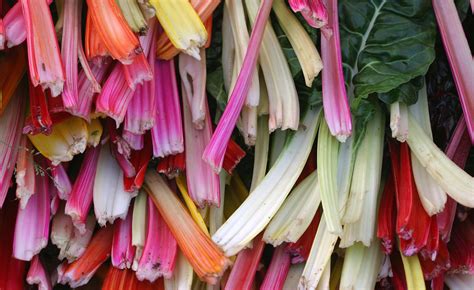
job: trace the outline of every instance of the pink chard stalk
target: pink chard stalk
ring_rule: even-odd
[[[20,207],[24,209],[31,195],[35,194],[35,185],[36,173],[34,165],[34,161],[32,149],[32,146],[26,135],[21,135],[20,147],[18,151],[18,156],[16,166],[16,182],[17,186],[16,191],[16,196],[20,201]]]
[[[29,261],[47,245],[49,236],[50,224],[50,194],[48,189],[49,183],[49,177],[44,174],[38,174],[36,177],[36,193],[30,197],[29,201],[24,209],[20,208],[18,210],[13,245],[13,256],[20,260]]]
[[[96,173],[100,150],[100,146],[90,148],[87,150],[77,178],[74,183],[72,191],[68,200],[67,201],[65,209],[65,213],[71,217],[76,228],[83,234],[86,230],[86,221],[88,213],[92,203],[94,181]]]
[[[138,268],[136,272],[137,278],[142,281],[146,279],[151,282],[153,282],[160,277],[171,278],[174,269],[177,251],[177,243],[166,223],[150,197],[148,197],[147,206],[147,224],[146,239],[141,258],[138,264]]]
[[[132,245],[132,225],[133,207],[130,207],[127,217],[123,220],[120,219],[114,223],[114,229],[112,245],[111,258],[112,265],[117,268],[122,269],[130,268],[132,265],[134,259],[135,251],[134,247]]]
[[[288,0],[289,4],[291,8],[294,12],[300,12],[305,19],[307,23],[311,26],[315,28],[320,28],[324,26],[328,23],[328,14],[322,0]]]
[[[17,159],[18,149],[20,142],[24,116],[24,97],[19,95],[19,91],[17,91],[10,101],[5,111],[0,117],[0,137],[0,209],[3,205],[10,185],[11,177],[12,177]]]
[[[72,190],[72,185],[68,175],[65,168],[64,168],[63,164],[60,164],[56,166],[50,165],[51,169],[51,173],[53,180],[54,184],[56,187],[58,191],[58,195],[61,200],[67,200]]]
[[[464,114],[472,144],[474,144],[474,83],[472,79],[474,75],[474,63],[468,42],[458,15],[454,1],[450,0],[433,0],[433,7],[441,34],[445,50],[449,60],[450,65],[454,78]]]
[[[185,54],[180,54],[179,63],[182,85],[182,96],[185,134],[185,141],[186,163],[187,167],[186,174],[188,191],[191,198],[199,207],[203,207],[207,205],[214,205],[219,206],[220,202],[220,184],[219,177],[205,161],[201,157],[212,135],[212,126],[205,89],[206,76],[205,67],[201,65],[203,58],[199,61]],[[198,106],[195,105],[195,101],[203,102]],[[202,87],[202,90],[195,90],[194,87]],[[204,114],[201,117],[201,109]],[[204,67],[204,72],[201,71]]]
[[[323,33],[321,40],[321,51],[324,68],[322,72],[322,87],[324,115],[328,126],[332,135],[336,137],[340,142],[344,142],[352,133],[352,122],[344,80],[339,34],[338,13],[337,0],[325,0],[329,16],[327,29],[331,30],[333,33]]]
[[[228,142],[244,104],[251,85],[251,81],[256,65],[262,40],[263,34],[272,6],[273,0],[263,0],[259,9],[250,39],[248,48],[240,71],[225,110],[213,135],[203,154],[203,158],[217,173],[221,170]]]
[[[16,46],[20,44],[26,40],[26,31],[25,22],[22,11],[21,3],[18,2],[7,12],[3,20],[4,25],[5,29],[5,37],[6,45],[8,48]]]
[[[151,130],[153,149],[153,155],[156,157],[163,157],[180,153],[184,151],[184,141],[179,96],[176,78],[174,60],[169,61],[155,60],[155,90],[156,106],[155,125]]]
[[[39,85],[45,90],[50,89],[53,97],[57,96],[63,91],[63,87],[65,80],[65,74],[59,50],[58,42],[56,38],[54,27],[50,10],[46,0],[21,0],[23,15],[25,20],[27,35],[28,59],[29,63],[30,79],[35,87]]]
[[[37,255],[32,259],[27,275],[26,280],[29,285],[38,285],[38,289],[41,290],[50,290],[52,289],[52,285],[50,277],[42,263],[38,255]]]
[[[288,274],[291,262],[291,257],[289,253],[286,248],[286,244],[282,244],[275,249],[270,265],[267,271],[263,282],[260,289],[262,290],[283,289],[284,284]]]

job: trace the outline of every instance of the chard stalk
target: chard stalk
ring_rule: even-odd
[[[186,166],[185,163],[185,156],[184,151],[183,153],[179,153],[175,155],[169,155],[161,159],[158,164],[157,169],[158,173],[161,173],[165,175],[170,179],[174,178],[183,172],[184,172]]]
[[[141,187],[144,181],[144,177],[148,166],[148,164],[152,157],[152,146],[149,135],[145,135],[143,148],[139,151],[133,151],[131,154],[130,160],[135,170],[135,174],[129,177],[124,175],[124,190],[132,194],[136,194]]]
[[[397,101],[390,105],[390,128],[392,132],[392,138],[394,138],[400,142],[404,142],[407,140],[409,132],[408,131],[408,107],[406,104]]]
[[[236,81],[236,84],[230,96],[228,104],[212,137],[203,155],[203,159],[210,164],[215,171],[219,172],[222,166],[223,161],[226,149],[239,115],[245,102],[246,96],[250,88],[253,71],[255,68],[266,23],[270,13],[272,0],[264,0],[261,4],[249,42],[249,47],[245,55],[242,68]]]
[[[412,168],[417,190],[421,201],[426,212],[431,216],[442,211],[445,205],[447,198],[446,194],[443,190],[429,174],[412,151],[411,153]],[[432,140],[432,137],[428,104],[426,86],[425,84],[424,87],[419,91],[417,103],[408,107],[409,111],[416,120],[427,136]]]
[[[169,155],[173,155],[184,151],[184,141],[178,89],[175,71],[174,61],[165,61],[157,60],[155,63],[155,87],[156,107],[155,124],[151,131],[153,146],[153,155],[156,157],[163,157]]]
[[[179,246],[196,273],[203,280],[211,284],[215,284],[217,280],[224,272],[230,262],[221,251],[199,227],[193,220],[187,211],[162,178],[156,172],[148,171],[145,177],[145,182],[144,187],[155,204],[164,220],[169,227]],[[192,236],[192,241],[188,238]]]
[[[109,62],[100,65],[92,64],[91,69],[91,73],[94,77],[98,83],[97,82],[98,87],[97,88],[93,81],[92,83],[86,73],[85,69],[79,73],[78,82],[78,102],[77,106],[70,108],[65,109],[73,115],[83,118],[88,121],[90,121],[90,116],[92,112],[92,104],[94,100],[95,95],[102,90],[99,84],[103,82],[110,66]]]
[[[311,87],[315,77],[317,77],[323,66],[320,56],[313,41],[304,28],[295,16],[287,7],[283,0],[276,0],[273,5],[273,9],[281,26],[292,46],[298,59],[304,75],[306,86]],[[321,2],[319,1],[310,1],[313,2]]]
[[[381,242],[381,246],[384,253],[388,255],[392,252],[394,244],[396,227],[396,205],[395,192],[396,190],[393,176],[394,175],[390,174],[386,183],[385,184],[384,189],[379,206],[377,221],[377,236]]]
[[[320,28],[324,26],[328,23],[328,14],[322,0],[288,0],[289,4],[291,8],[294,12],[300,12],[305,19],[309,25],[315,28]]]
[[[100,152],[98,159],[97,166],[93,187],[93,196],[94,212],[99,224],[104,227],[107,222],[113,224],[114,220],[118,218],[125,219],[131,199],[134,195],[125,191],[123,180],[123,172],[117,162],[113,157],[108,146],[104,146]]]
[[[406,256],[401,253],[401,256],[405,273],[407,289],[410,290],[422,290],[426,289],[425,287],[425,283],[423,278],[423,274],[419,260],[417,255],[410,256]]]
[[[183,176],[181,175],[180,175],[176,177],[176,184],[186,205],[191,216],[195,222],[200,228],[207,236],[211,236],[210,235],[203,217],[203,216],[206,215],[201,213],[207,209],[204,206],[201,210],[198,210],[196,206],[190,197],[188,193],[188,191],[186,187],[186,183]]]
[[[99,34],[99,32],[94,23],[90,12],[88,12],[86,19],[85,42],[85,53],[88,61],[91,61],[97,65],[102,65],[110,54],[107,49]]]
[[[205,92],[197,92],[190,88],[189,77],[187,82],[182,78],[182,104],[184,119],[185,144],[187,172],[186,173],[186,181],[191,199],[201,208],[207,205],[214,205],[219,207],[220,203],[220,190],[219,177],[212,169],[201,157],[212,135],[212,124]],[[197,113],[203,111],[204,115],[196,119],[194,118],[192,105],[194,101],[202,99],[202,104],[197,107]],[[198,62],[187,56],[180,56],[180,65],[185,61],[186,66],[191,65],[191,62]],[[197,74],[192,74],[193,85],[199,86],[199,78],[204,78]],[[187,94],[195,92],[192,96]],[[203,99],[198,95],[202,93]],[[186,76],[190,76],[188,71]]]
[[[0,74],[0,116],[3,114],[8,105],[10,100],[13,96],[26,70],[27,57],[26,56],[26,50],[24,46],[20,46],[15,48],[10,49],[8,53],[3,53],[3,57],[0,57],[0,71],[9,72]]]
[[[268,173],[262,181],[245,201],[213,236],[213,240],[224,250],[227,255],[233,255],[242,249],[261,231],[262,231],[280,207],[291,190],[303,168],[305,162],[308,157],[316,134],[316,130],[319,124],[320,110],[311,110],[306,113],[302,123],[305,129],[297,131],[285,145],[285,149]]]
[[[224,200],[226,188],[226,181],[229,176],[228,175],[225,171],[224,171],[219,174],[220,188],[220,205],[219,207],[211,206],[209,209],[209,232],[211,235],[215,233],[218,229],[223,224],[225,220],[224,213]]]
[[[139,41],[137,37],[129,27],[118,5],[115,0],[87,0],[89,14],[102,43],[113,58],[118,60],[124,64],[128,64],[132,62],[136,55],[141,52]]]
[[[225,289],[232,290],[248,290],[252,289],[252,288],[258,267],[263,251],[265,244],[262,239],[261,234],[255,238],[253,243],[252,248],[248,248],[243,250],[239,252],[236,259],[229,276],[226,282]]]
[[[471,142],[474,143],[474,82],[471,81],[474,74],[474,66],[471,51],[460,19],[454,1],[432,0],[433,7],[440,31],[444,46],[454,78],[466,121],[469,134],[471,138]]]
[[[171,278],[175,265],[177,250],[177,243],[170,231],[164,220],[153,203],[151,197],[148,197],[147,206],[147,223],[146,240],[144,246],[142,255],[138,263],[136,274],[139,280],[146,280],[153,282],[159,277]]]
[[[474,271],[474,254],[472,246],[474,242],[474,222],[468,218],[462,222],[456,223],[453,227],[450,243],[448,244],[449,254],[449,258],[451,266],[450,271],[454,273],[472,274]]]
[[[192,122],[195,128],[199,130],[203,129],[206,126],[207,122],[206,118],[209,118],[208,113],[206,94],[206,57],[204,49],[200,49],[200,59],[199,61],[188,55],[183,53],[179,54],[179,72],[181,79],[183,99],[183,108],[185,100],[187,103],[187,107],[189,108]]]
[[[23,133],[40,133],[38,132],[49,134],[51,133],[52,125],[52,121],[49,110],[48,105],[47,98],[45,93],[40,86],[36,87],[33,86],[32,82],[28,82],[29,92],[29,109],[31,115],[32,127],[33,127],[32,132],[27,131]]]
[[[234,51],[233,70],[230,84],[231,84],[227,91],[232,91],[236,83],[237,75],[241,69],[243,64],[243,60],[249,45],[249,37],[246,19],[242,1],[225,1],[225,5],[224,8],[228,14],[233,37],[234,47],[233,45]],[[260,92],[260,88],[258,76],[258,69],[252,73],[252,78],[245,105],[249,107],[255,107],[259,105]]]
[[[355,158],[350,190],[350,194],[347,203],[345,212],[342,221],[346,224],[351,223],[355,223],[360,219],[364,212],[368,212],[367,204],[370,203],[375,207],[370,209],[373,215],[372,218],[374,219],[375,213],[375,209],[377,201],[377,194],[379,190],[382,170],[383,153],[384,143],[384,125],[385,121],[380,108],[378,108],[373,118],[367,125],[367,131],[370,134],[365,134],[357,151]]]
[[[137,55],[130,64],[126,64],[122,66],[123,71],[127,82],[129,87],[135,92],[137,84],[142,84],[146,81],[151,81],[153,78],[153,73],[149,63],[148,62],[145,54],[142,52]],[[140,38],[142,47],[146,47],[151,45],[151,37],[148,36]]]
[[[275,249],[269,266],[264,279],[261,286],[260,290],[285,289],[294,289],[292,288],[284,288],[285,281],[287,278],[289,273],[291,262],[290,264],[291,259],[290,254],[286,250],[286,244],[282,244]]]
[[[414,117],[409,114],[409,122],[410,134],[407,141],[411,150],[420,162],[426,169],[431,176],[449,196],[461,204],[468,207],[474,207],[474,196],[471,191],[474,187],[474,178],[472,177],[459,167],[444,154],[433,142],[418,124]]]
[[[268,157],[270,136],[268,126],[268,116],[259,116],[257,123],[257,132],[261,132],[257,136],[255,147],[253,170],[252,176],[252,180],[250,190],[252,192],[264,178],[267,170]]]
[[[22,10],[22,6],[20,2],[18,2],[5,14],[3,21],[5,29],[5,33],[6,47],[10,48],[18,45],[25,41],[27,37],[27,32],[25,20],[23,16]],[[51,1],[47,1],[50,3]]]
[[[380,250],[380,245],[378,241],[371,243],[370,247],[365,247],[362,243],[357,243],[346,249],[340,285],[340,290],[353,289],[374,289],[381,264],[383,256]]]
[[[317,167],[321,169],[317,172],[320,185],[322,207],[323,205],[323,211],[328,228],[330,232],[338,235],[342,233],[341,219],[339,211],[339,207],[340,201],[338,201],[337,184],[337,169],[339,142],[330,133],[328,126],[326,122],[322,122],[319,131],[317,150]]]
[[[151,0],[150,3],[155,9],[157,17],[170,40],[176,48],[200,60],[199,49],[206,43],[208,35],[203,23],[189,1],[183,0],[168,1],[164,0]]]
[[[102,264],[107,260],[110,255],[113,236],[113,231],[112,227],[105,227],[96,232],[82,257],[69,264],[62,264],[58,266],[58,283],[64,284],[68,284],[73,288],[87,284]]]
[[[287,62],[272,26],[270,22],[266,22],[261,47],[259,59],[265,80],[268,92],[270,116],[269,121],[269,128],[271,132],[280,127],[283,131],[287,129],[297,130],[299,122],[299,103],[295,85]],[[257,15],[259,0],[246,0],[245,3],[250,21],[254,27],[256,22],[255,20]]]
[[[131,206],[127,215],[124,220],[119,219],[113,226],[114,228],[111,253],[111,261],[113,266],[119,269],[129,269],[132,265],[134,258],[135,251],[132,245],[132,223],[133,209]]]
[[[138,262],[142,256],[144,245],[145,247],[146,233],[147,211],[147,197],[146,192],[140,191],[136,198],[134,202],[132,222],[132,245],[135,249],[134,259],[132,265],[132,269],[137,272],[138,266]]]
[[[230,174],[232,174],[235,168],[241,160],[245,157],[246,153],[233,139],[230,139],[225,153],[223,162],[222,166],[225,171]]]
[[[137,0],[117,0],[117,3],[124,17],[132,31],[141,35],[147,34],[148,29],[147,22],[141,10]]]
[[[469,274],[451,274],[445,276],[445,284],[451,289],[469,289],[474,283],[474,276]],[[471,0],[471,7],[474,7],[474,4]]]
[[[319,283],[325,268],[329,261],[337,240],[338,236],[333,234],[328,230],[324,216],[322,216],[318,229],[312,245],[310,254],[308,260],[305,265],[304,269],[298,284],[298,289],[315,289]]]
[[[292,259],[291,263],[298,263],[305,262],[309,257],[310,251],[321,219],[322,213],[320,209],[314,217],[309,226],[303,234],[297,241],[293,243],[289,243],[287,246],[287,250],[291,255]]]
[[[55,97],[62,93],[65,80],[65,74],[53,25],[51,13],[46,0],[20,0],[26,27],[30,78],[32,83],[35,87],[40,85],[43,90],[50,89],[52,96]]]
[[[47,246],[50,227],[50,197],[48,189],[48,177],[44,175],[38,175],[36,181],[36,193],[32,196],[24,209],[20,208],[19,207],[15,227],[15,231],[13,243],[13,257],[20,260],[29,261],[44,248]]]
[[[60,252],[58,256],[61,260],[65,258],[71,263],[83,255],[92,237],[96,223],[96,221],[93,215],[88,215],[85,225],[85,232],[81,233],[73,224],[72,218],[64,213],[64,208],[60,208],[58,212],[54,215],[51,232],[51,242],[59,248]]]
[[[126,130],[122,130],[122,138],[128,145],[131,149],[135,151],[139,151],[143,149],[144,145],[144,134],[136,134]]]
[[[128,105],[133,95],[133,91],[128,85],[122,63],[117,63],[107,79],[101,92],[98,96],[96,102],[96,110],[98,113],[102,113],[112,118],[116,121],[117,127],[121,124],[125,116]]]
[[[20,206],[23,210],[26,206],[30,197],[35,193],[35,177],[36,173],[35,169],[34,158],[32,151],[32,147],[26,136],[22,134],[19,146],[18,155],[16,163],[16,176],[15,174],[17,188],[16,189],[16,196],[20,201]]]
[[[203,20],[208,34],[208,42],[204,44],[209,45],[210,33],[210,23],[212,23],[212,14],[221,2],[218,0],[190,0],[192,7],[199,16],[202,22]],[[172,41],[170,41],[170,37],[164,32],[160,37],[158,41],[157,54],[160,58],[166,60],[170,60],[180,52],[180,49],[176,47]]]
[[[66,203],[65,212],[68,215],[72,218],[74,225],[79,231],[81,233],[85,233],[86,229],[86,221],[93,197],[93,190],[94,184],[93,182],[95,178],[97,170],[97,166],[99,158],[100,147],[88,149],[86,153],[80,169],[79,174],[75,181],[69,198]]]
[[[341,48],[340,44],[337,0],[325,0],[329,15],[328,22],[330,33],[324,33],[321,42],[321,52],[324,65],[324,69],[322,73],[322,88],[324,113],[327,123],[332,135],[336,137],[341,142],[345,142],[348,137],[352,134],[352,123],[342,68]]]
[[[33,285],[37,284],[38,285],[38,289],[43,290],[50,290],[52,289],[52,285],[51,280],[43,264],[40,260],[40,259],[39,255],[35,255],[32,260],[26,277],[26,281],[29,285]]]
[[[61,50],[62,62],[63,60],[65,71],[65,76],[64,89],[62,95],[63,104],[65,108],[69,108],[77,106],[78,102],[78,58],[79,42],[81,38],[80,20],[81,16],[82,4],[82,0],[65,0],[63,8],[64,20],[64,25],[62,37]]]
[[[321,201],[320,192],[320,187],[318,183],[318,176],[316,171],[314,171],[293,189],[290,195],[285,201],[273,218],[267,227],[264,233],[264,237],[265,242],[271,244],[275,247],[284,242],[296,242],[303,234],[310,224],[318,208]]]
[[[287,276],[282,289],[297,289],[299,281],[300,278],[303,272],[305,265],[304,263],[299,263],[297,264],[293,264],[291,265]]]
[[[182,251],[178,250],[175,269],[171,278],[167,279],[164,279],[165,290],[190,290],[192,285],[193,279],[193,268],[187,260],[185,256]]]

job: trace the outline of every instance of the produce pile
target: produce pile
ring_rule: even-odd
[[[41,290],[58,289],[232,289],[361,289],[461,289],[474,289],[474,102],[474,62],[472,52],[474,33],[474,0],[171,0],[0,0],[0,270],[0,290],[27,289],[31,284]]]

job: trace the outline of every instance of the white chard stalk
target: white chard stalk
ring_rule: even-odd
[[[401,102],[395,102],[390,105],[390,128],[392,132],[392,137],[397,139],[400,142],[405,142],[408,137],[408,112],[407,105]]]
[[[271,244],[276,247],[284,242],[296,242],[303,234],[310,224],[318,208],[321,201],[317,172],[315,171],[307,177],[296,187],[292,191],[290,195],[285,201],[267,227],[264,234],[263,239],[265,242]]]
[[[193,278],[193,269],[181,251],[178,251],[175,268],[172,277],[169,279],[164,279],[165,290],[190,290],[192,286]]]
[[[291,190],[303,168],[308,157],[314,140],[316,135],[316,130],[319,123],[320,115],[320,109],[308,111],[302,123],[302,129],[294,133],[291,140],[287,142],[283,152],[265,177],[261,182],[242,204],[229,218],[224,224],[212,237],[212,238],[224,251],[227,256],[231,256],[237,253],[242,249],[256,236],[263,230],[278,210]]]
[[[445,192],[430,175],[422,165],[413,152],[411,152],[411,161],[414,178],[419,196],[425,211],[431,216],[440,212],[444,209],[445,204],[447,200],[447,196]],[[408,107],[409,111],[416,120],[427,136],[432,140],[432,135],[427,97],[426,84],[420,91],[419,90],[417,103]]]
[[[104,146],[100,152],[97,168],[96,176],[94,181],[93,196],[94,211],[99,224],[104,227],[107,222],[113,223],[116,218],[124,219],[127,214],[131,199],[136,195],[125,191],[123,181],[124,175],[122,170],[110,151],[109,146]]]
[[[134,259],[132,265],[132,270],[137,271],[138,267],[138,263],[142,255],[145,244],[146,239],[147,217],[147,194],[141,190],[135,199],[133,211],[132,222],[132,244],[135,248],[135,252]]]
[[[338,236],[329,232],[326,223],[324,215],[323,215],[319,224],[315,238],[312,245],[310,253],[298,285],[298,290],[316,289],[321,279],[324,270],[330,261],[331,256],[338,238]]]
[[[434,143],[424,131],[413,116],[409,113],[409,122],[410,134],[407,141],[411,150],[426,170],[431,176],[441,187],[447,194],[459,203],[470,208],[474,207],[474,178],[459,167],[442,152]]]

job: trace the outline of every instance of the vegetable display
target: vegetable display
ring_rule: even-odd
[[[262,290],[382,289],[413,290],[474,289],[474,60],[473,53],[474,1],[462,0],[56,0],[0,0],[0,289],[79,289]]]

